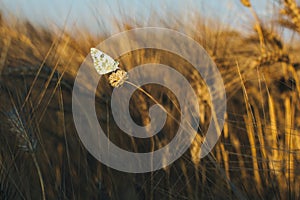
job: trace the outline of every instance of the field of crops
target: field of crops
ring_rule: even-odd
[[[300,5],[294,0],[270,1],[277,12],[276,16],[271,20],[262,19],[251,5],[251,1],[244,0],[240,2],[252,17],[248,22],[248,30],[241,31],[241,27],[233,27],[209,20],[198,13],[194,14],[190,23],[181,23],[180,16],[172,16],[172,23],[167,19],[160,19],[165,27],[185,33],[199,43],[205,49],[220,71],[226,89],[227,107],[224,126],[222,134],[212,152],[201,160],[197,156],[214,112],[206,84],[200,74],[195,72],[189,62],[171,52],[155,49],[141,49],[122,55],[118,59],[122,68],[128,71],[138,65],[149,63],[161,63],[172,67],[185,76],[197,95],[200,112],[198,132],[191,146],[180,158],[170,165],[162,169],[146,173],[128,173],[115,170],[102,164],[87,151],[79,138],[74,124],[72,112],[72,90],[77,71],[91,49],[109,36],[105,34],[96,36],[84,30],[78,30],[76,35],[63,30],[55,30],[43,28],[26,21],[7,20],[0,16],[0,199],[173,199],[300,199],[300,41]],[[95,99],[95,106],[99,123],[113,143],[129,151],[136,152],[147,152],[156,150],[168,144],[178,129],[178,121],[168,117],[162,130],[155,136],[145,139],[128,136],[115,124],[110,105],[110,101],[113,88],[107,83],[108,76],[103,76],[99,82]],[[133,120],[138,124],[144,126],[149,123],[149,109],[154,101],[138,89],[131,97],[129,110]],[[181,115],[175,95],[165,87],[153,84],[149,84],[142,87],[173,116],[179,120]],[[140,26],[139,21],[125,20],[116,23],[120,31],[131,30]],[[169,44],[182,45],[170,37]],[[86,90],[90,89],[87,81]]]

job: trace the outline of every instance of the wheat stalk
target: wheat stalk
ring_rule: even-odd
[[[284,14],[291,18],[292,22],[295,26],[297,31],[299,32],[300,30],[300,9],[299,9],[295,0],[284,0],[284,2],[285,10],[281,13]]]

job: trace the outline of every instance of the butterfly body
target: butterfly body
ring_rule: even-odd
[[[118,67],[119,63],[109,56],[101,51],[95,48],[91,48],[91,54],[94,64],[94,66],[98,74],[102,75],[111,73],[109,76],[109,81],[110,85],[114,87],[118,87],[122,86],[124,82],[128,79],[128,75],[126,71],[123,70]]]
[[[111,72],[115,71],[120,68],[118,67],[119,63],[109,56],[101,51],[95,48],[91,48],[91,54],[94,64],[94,66],[98,74],[99,73],[101,75],[110,73]]]

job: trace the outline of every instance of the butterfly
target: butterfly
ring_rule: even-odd
[[[109,73],[117,70],[119,67],[118,68],[119,63],[109,56],[101,51],[95,48],[92,48],[90,49],[92,58],[94,63],[94,66],[97,72],[101,75]]]
[[[119,87],[128,79],[128,75],[126,71],[123,70],[118,67],[119,63],[112,58],[110,56],[95,48],[91,48],[91,56],[93,60],[94,66],[98,74],[102,75],[106,74],[111,73],[109,77],[109,82],[111,86],[115,87]]]

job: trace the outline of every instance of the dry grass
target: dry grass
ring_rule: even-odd
[[[76,39],[64,31],[56,33],[36,27],[26,22],[6,22],[0,18],[0,97],[1,101],[0,132],[0,199],[106,199],[235,199],[239,198],[254,199],[300,199],[300,104],[299,47],[285,42],[276,30],[287,26],[299,35],[299,9],[293,0],[287,0],[281,6],[285,10],[271,26],[263,24],[251,6],[250,0],[241,2],[250,9],[254,17],[254,31],[246,36],[231,28],[215,29],[208,27],[201,16],[195,16],[196,23],[183,25],[178,18],[171,25],[164,21],[171,28],[184,30],[204,47],[216,63],[223,77],[228,98],[226,120],[222,135],[213,151],[202,160],[197,159],[201,143],[208,127],[212,109],[209,95],[206,86],[199,74],[192,71],[192,66],[184,60],[169,52],[151,49],[134,51],[119,58],[121,66],[128,70],[140,64],[152,62],[165,64],[173,67],[187,77],[197,94],[201,114],[199,131],[190,149],[179,159],[170,166],[154,172],[142,174],[129,174],[116,171],[103,165],[92,157],[81,144],[72,119],[71,104],[72,85],[78,69],[91,47],[95,46],[106,37],[95,37],[87,33],[81,32],[82,36]],[[112,117],[109,101],[112,89],[104,78],[99,82],[96,98],[96,108],[100,124],[111,141],[125,149],[138,152],[152,151],[166,145],[174,136],[179,124],[170,118],[161,132],[150,139],[140,139],[129,137],[117,127]],[[148,109],[154,102],[138,89],[132,97],[130,109],[133,118],[140,126],[149,123]],[[179,118],[178,103],[174,94],[167,89],[156,85],[148,85],[141,87],[165,107],[168,112]],[[124,21],[119,24],[120,29],[127,30],[138,26],[138,23]],[[178,45],[175,40],[169,42]]]

